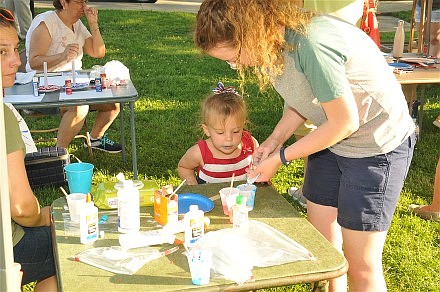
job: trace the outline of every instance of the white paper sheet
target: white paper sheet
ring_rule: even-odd
[[[64,92],[60,92],[60,95],[59,100],[67,100],[84,99],[88,99],[97,98],[95,99],[104,98],[109,98],[113,97],[113,94],[111,89],[103,89],[102,92],[97,92],[92,90],[84,91],[76,91],[78,92],[73,91],[71,95],[66,95],[66,93]],[[86,93],[86,94],[83,93],[87,92]]]
[[[35,96],[31,94],[25,95],[5,95],[4,99],[3,97],[3,102],[6,102],[14,104],[19,103],[39,102],[42,100],[45,94],[44,93],[37,96]]]
[[[37,71],[31,71],[26,73],[18,72],[16,74],[15,84],[26,84],[32,82],[34,76],[36,72]]]

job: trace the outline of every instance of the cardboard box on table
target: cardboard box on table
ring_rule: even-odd
[[[154,218],[159,224],[164,225],[168,223],[173,224],[177,224],[178,220],[178,195],[176,194],[171,195],[173,192],[173,188],[170,184],[161,189],[154,192]]]

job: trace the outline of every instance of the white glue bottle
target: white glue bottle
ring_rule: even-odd
[[[239,194],[236,198],[236,204],[232,207],[233,219],[233,228],[238,229],[243,233],[247,233],[249,229],[249,222],[248,213],[249,211],[246,205],[246,202],[247,198]]]
[[[83,244],[87,244],[96,241],[98,238],[99,233],[98,226],[98,209],[95,205],[94,207],[94,203],[91,199],[91,195],[87,193],[85,208],[81,210],[80,217],[80,242]]]
[[[184,232],[185,238],[185,243],[184,243],[186,247],[193,247],[199,238],[201,238],[204,234],[204,212],[201,210],[199,210],[197,205],[190,205],[189,212],[185,213],[183,221],[184,221],[185,228]]]
[[[140,213],[139,190],[133,186],[133,180],[126,180],[121,172],[116,177],[122,182],[122,187],[118,188],[117,196],[118,198],[118,231],[122,233],[126,233],[137,232],[140,230]]]
[[[405,40],[404,25],[404,21],[399,19],[397,28],[395,33],[393,47],[393,57],[396,58],[400,58],[403,56],[404,44]]]

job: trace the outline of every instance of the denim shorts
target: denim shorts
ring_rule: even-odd
[[[304,196],[312,202],[321,205],[334,207],[338,209],[337,220],[340,226],[351,230],[366,231],[384,231],[388,230],[412,159],[415,143],[414,133],[398,147],[389,153],[363,158],[348,158],[336,155],[327,149],[313,154],[309,157],[303,189]]]
[[[21,271],[23,271],[22,286],[31,282],[45,279],[56,274],[55,264],[53,255],[52,240],[50,227],[23,227],[25,234],[21,240],[14,246],[14,261],[21,264]]]

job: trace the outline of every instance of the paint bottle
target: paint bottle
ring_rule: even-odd
[[[396,58],[400,58],[403,56],[404,44],[405,40],[404,25],[404,21],[399,19],[397,28],[395,33],[393,47],[393,57]]]
[[[87,194],[85,207],[80,214],[80,242],[83,244],[87,244],[96,241],[98,238],[99,233],[98,226],[98,209],[95,205],[94,207],[94,203],[91,199],[91,195]]]
[[[242,196],[243,195],[238,195],[236,198],[236,204],[232,207],[233,219],[233,228],[238,229],[240,232],[247,233],[249,229],[249,222],[248,213],[249,211],[246,205],[246,197]]]
[[[96,77],[95,80],[95,88],[96,92],[102,92],[102,79],[100,77]]]
[[[70,78],[67,78],[65,81],[65,91],[66,95],[71,95],[73,91],[72,86],[72,82]]]
[[[104,89],[108,88],[108,80],[106,76],[106,73],[100,73],[100,76],[102,85],[102,89]]]
[[[199,210],[197,205],[190,205],[189,212],[185,213],[184,218],[184,223],[185,227],[184,231],[185,241],[185,247],[192,247],[196,244],[197,240],[201,238],[204,234],[204,212],[201,210]]]
[[[38,77],[33,77],[32,82],[33,95],[35,96],[39,96],[39,81]]]

